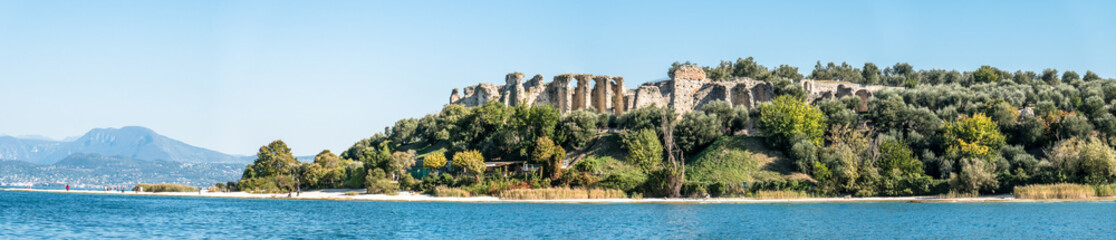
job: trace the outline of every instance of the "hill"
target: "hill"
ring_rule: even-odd
[[[778,179],[809,179],[805,174],[792,172],[793,167],[791,160],[778,151],[768,149],[765,145],[763,138],[751,136],[722,136],[703,150],[696,154],[687,161],[686,173],[688,180],[703,182],[745,182],[762,181]]]
[[[91,130],[85,134],[71,141],[57,141],[38,139],[17,138],[8,136],[0,137],[0,159],[24,161],[37,164],[48,165],[56,162],[74,154],[95,154],[107,156],[119,156],[124,158],[181,162],[186,163],[236,163],[243,164],[250,163],[254,157],[233,155],[226,154],[211,150],[190,145],[159,134],[147,128],[134,126],[118,128],[99,128]]]

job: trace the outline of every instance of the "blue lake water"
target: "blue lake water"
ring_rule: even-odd
[[[1033,203],[804,203],[724,204],[580,204],[488,203],[386,202],[209,198],[78,194],[0,191],[0,239],[88,239],[92,238],[247,239],[269,238],[328,239],[704,239],[890,239],[898,238],[935,239],[1064,239],[1068,238],[1105,239],[1116,238],[1116,202]]]

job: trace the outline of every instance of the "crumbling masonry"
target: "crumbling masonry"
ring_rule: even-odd
[[[669,80],[645,83],[634,89],[626,89],[623,77],[615,76],[568,73],[554,76],[552,82],[544,83],[542,75],[536,75],[525,83],[520,83],[525,75],[519,72],[506,74],[504,85],[498,86],[486,83],[465,87],[462,95],[456,87],[451,93],[450,104],[462,104],[469,107],[482,105],[490,101],[498,101],[508,106],[527,105],[551,105],[563,113],[584,109],[600,112],[610,112],[618,115],[631,110],[650,106],[669,107],[680,115],[695,110],[712,101],[721,100],[731,103],[735,107],[753,108],[764,102],[769,101],[775,96],[774,87],[771,83],[747,78],[736,78],[730,81],[710,81],[700,67],[693,65],[680,66],[673,74],[673,78]],[[867,111],[867,100],[877,91],[886,87],[865,85],[836,81],[803,79],[798,82],[808,94],[807,100],[812,102],[820,99],[853,96],[861,99],[858,111]],[[576,81],[576,85],[570,88],[571,81]]]

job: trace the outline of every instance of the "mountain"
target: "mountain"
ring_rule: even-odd
[[[182,142],[159,134],[147,128],[134,126],[118,128],[100,128],[94,129],[71,141],[58,141],[0,136],[0,159],[24,161],[37,164],[49,165],[75,154],[94,154],[152,161],[156,160],[189,163],[235,163],[244,164],[251,163],[255,156],[242,156],[226,154],[211,150],[190,145]]]
[[[0,183],[18,184],[33,183],[37,185],[48,184],[71,184],[77,186],[106,186],[123,184],[129,186],[139,183],[177,183],[196,186],[210,186],[215,183],[239,179],[245,165],[234,163],[187,163],[157,160],[141,160],[123,157],[107,156],[95,154],[73,154],[50,165],[41,165],[20,161],[0,160]]]

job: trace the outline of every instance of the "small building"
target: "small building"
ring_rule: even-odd
[[[507,177],[510,172],[513,175],[525,174],[529,172],[533,167],[525,161],[519,160],[521,161],[493,161],[485,162],[486,167],[485,172],[486,174],[499,173]]]

